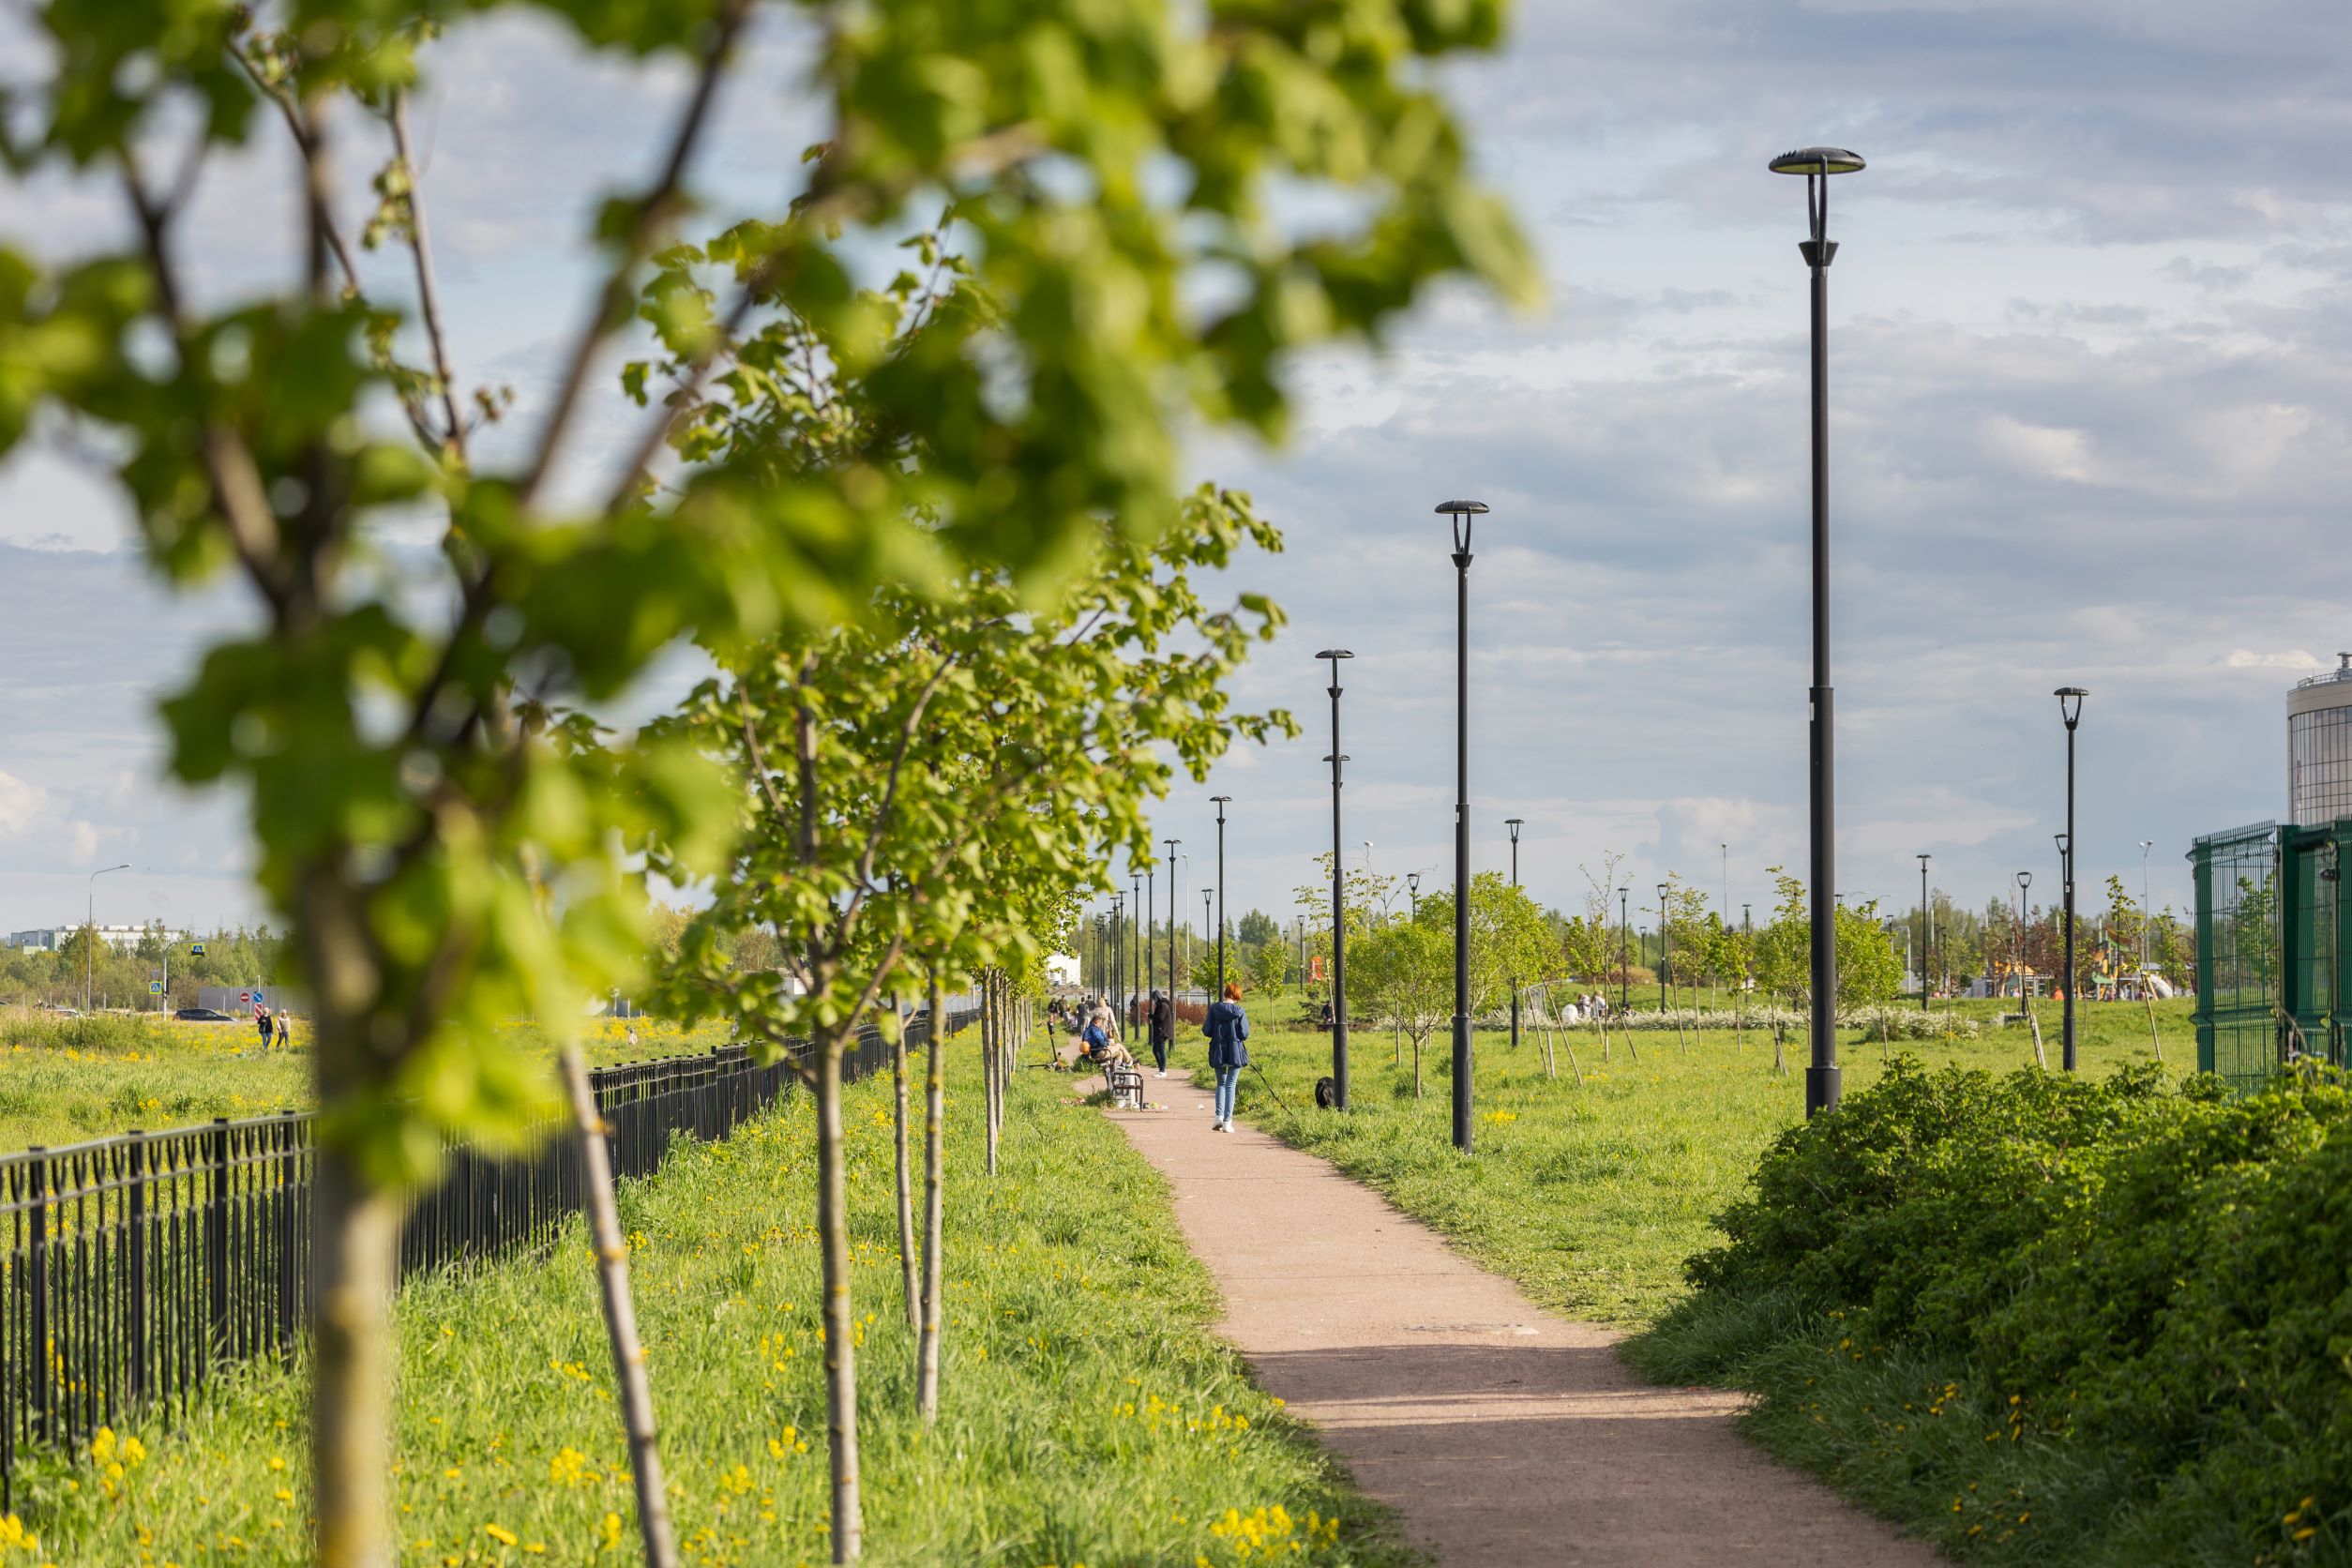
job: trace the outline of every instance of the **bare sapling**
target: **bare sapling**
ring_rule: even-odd
[[[627,1248],[619,1219],[606,1138],[608,1130],[596,1103],[587,1070],[578,1045],[570,1044],[560,1054],[561,1071],[570,1099],[580,1158],[584,1201],[598,1274],[602,1306],[624,1419],[641,1545],[648,1568],[676,1568],[678,1558],[668,1505],[644,1349],[638,1332],[628,1279]]]
[[[920,1319],[910,1152],[908,1065],[905,1008],[897,1008],[897,1029],[892,1043],[893,1129],[898,1244],[905,1312],[911,1332],[919,1332]]]
[[[917,1413],[927,1425],[937,1415],[943,1272],[943,1042],[944,997],[939,972],[933,968],[928,976],[929,1020],[925,1038],[925,1190],[921,1282],[921,1314],[918,1341]]]
[[[2146,1008],[2155,1063],[2161,1065],[2164,1060],[2161,1037],[2154,1010],[2152,991],[2143,983],[2142,995]]]
[[[862,1515],[856,1413],[855,1334],[848,1233],[844,1133],[841,1108],[844,1045],[849,1030],[833,1031],[816,1048],[814,1095],[819,1162],[819,1225],[823,1297],[822,1322],[827,1389],[827,1422],[831,1488],[831,1560],[837,1564],[856,1561],[862,1555]]]

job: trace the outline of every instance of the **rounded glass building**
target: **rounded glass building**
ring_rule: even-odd
[[[2288,695],[2290,822],[2297,826],[2316,826],[2352,816],[2352,653],[2342,653],[2338,670],[2301,681]]]

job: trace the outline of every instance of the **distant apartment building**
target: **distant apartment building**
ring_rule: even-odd
[[[95,927],[100,939],[118,951],[132,950],[152,935],[158,935],[169,944],[186,944],[190,939],[189,932],[154,926],[101,925]],[[43,951],[53,952],[62,949],[83,927],[76,924],[15,931],[7,939],[9,948],[26,952]]]

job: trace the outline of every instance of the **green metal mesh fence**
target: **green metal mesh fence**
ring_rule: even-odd
[[[2191,852],[2196,891],[2199,991],[2194,1016],[2200,1069],[2218,1075],[2240,1091],[2256,1088],[2274,1072],[2280,1060],[2281,942],[2279,836],[2274,824],[2267,822],[2197,838]]]

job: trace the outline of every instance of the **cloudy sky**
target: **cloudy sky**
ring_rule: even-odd
[[[1834,189],[1832,441],[1840,890],[1907,903],[1926,851],[1937,887],[1980,904],[2024,867],[2053,887],[2064,749],[2052,687],[2087,686],[2080,802],[2084,895],[2152,852],[2155,901],[2186,904],[2188,838],[2284,810],[2283,690],[2352,644],[2352,559],[2341,547],[2352,431],[2351,10],[2327,0],[1943,0],[1523,3],[1508,52],[1446,79],[1544,256],[1548,302],[1516,315],[1459,293],[1440,297],[1382,354],[1334,354],[1301,368],[1304,416],[1287,449],[1200,448],[1199,473],[1249,490],[1289,533],[1287,554],[1236,574],[1286,605],[1293,625],[1244,677],[1244,701],[1291,707],[1310,728],[1301,742],[1242,754],[1167,804],[1162,833],[1184,838],[1194,913],[1214,837],[1211,792],[1235,796],[1226,850],[1230,906],[1283,912],[1330,834],[1321,647],[1348,645],[1349,841],[1381,871],[1451,874],[1454,592],[1440,499],[1486,500],[1472,574],[1471,766],[1475,864],[1504,865],[1503,818],[1527,819],[1520,870],[1539,898],[1573,910],[1605,851],[1622,851],[1636,889],[1679,871],[1731,902],[1770,902],[1769,865],[1804,862],[1808,593],[1802,186],[1764,172],[1772,154],[1818,141],[1858,148],[1872,165]],[[167,602],[126,550],[123,512],[56,435],[0,469],[0,928],[78,917],[92,869],[132,863],[99,884],[102,919],[230,920],[252,914],[234,806],[158,783],[154,707],[235,599]],[[461,379],[512,384],[527,432],[588,288],[566,251],[597,194],[639,177],[680,82],[580,55],[537,23],[505,18],[455,30],[416,114]],[[730,98],[706,180],[717,204],[773,205],[812,129],[792,84],[794,40],[776,32]],[[193,249],[207,296],[225,300],[294,264],[280,153],[267,146],[207,177]],[[56,256],[111,241],[120,219],[109,194],[50,179],[0,189],[0,235]],[[0,75],[36,75],[38,58],[0,23]]]

